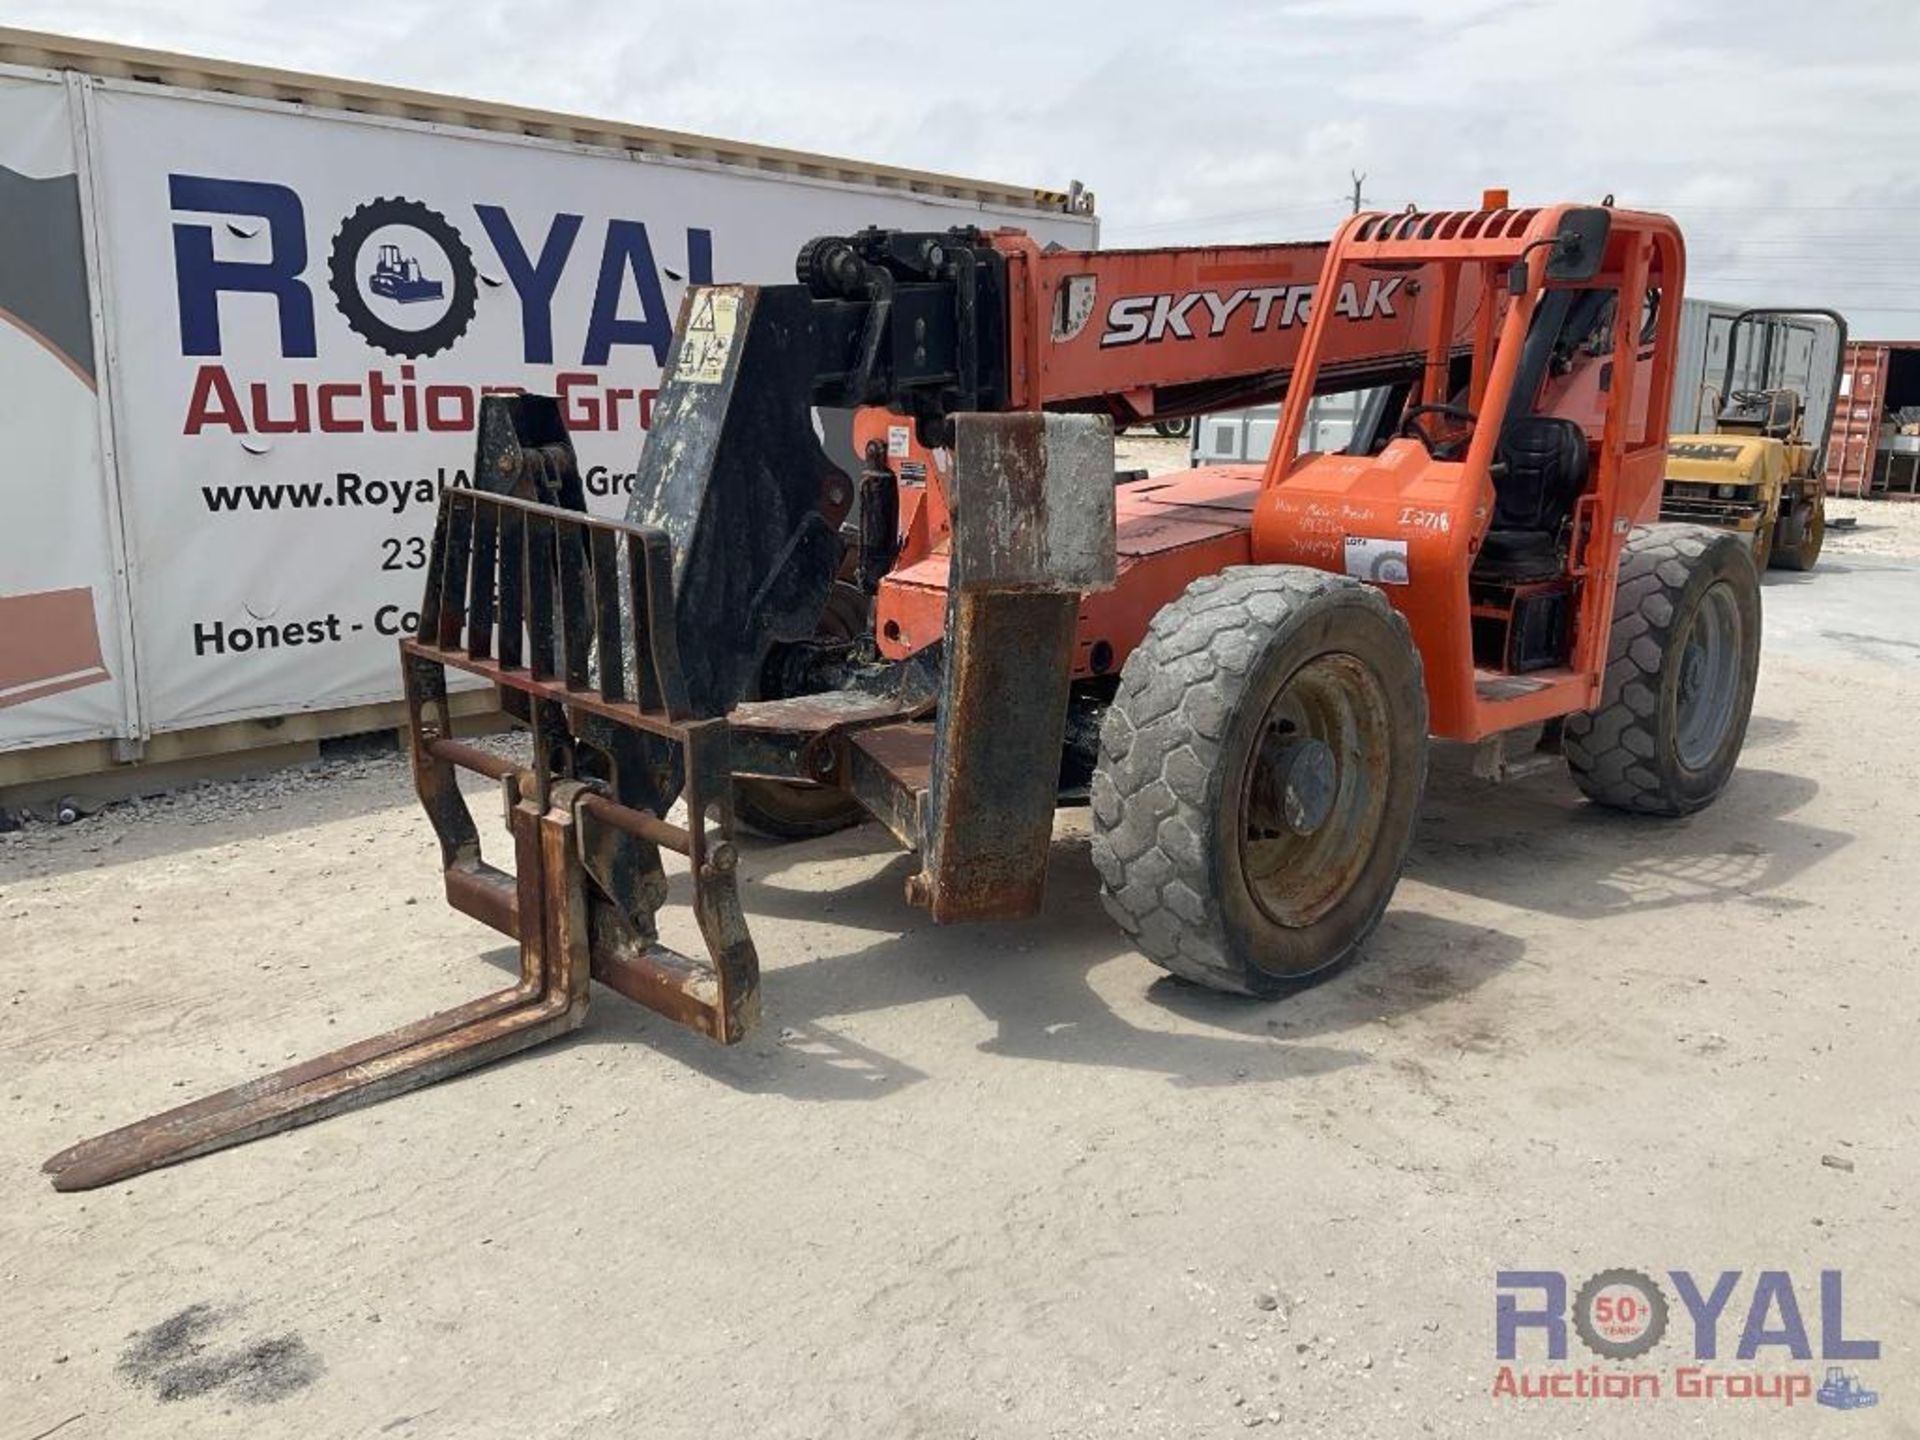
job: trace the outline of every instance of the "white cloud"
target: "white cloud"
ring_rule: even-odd
[[[1595,197],[1674,209],[1690,236],[1693,292],[1735,300],[1840,304],[1864,335],[1920,335],[1920,281],[1907,266],[1908,227],[1920,221],[1920,85],[1920,7],[1909,0],[1606,0],[1323,0],[1052,5],[991,0],[951,8],[717,0],[698,6],[563,0],[534,8],[498,0],[333,0],[323,9],[238,0],[161,5],[130,0],[13,1],[0,7],[9,23],[573,111],[1056,188],[1076,177],[1098,191],[1109,244],[1317,237],[1338,221],[1355,168],[1375,204],[1468,204],[1491,184],[1531,199]]]

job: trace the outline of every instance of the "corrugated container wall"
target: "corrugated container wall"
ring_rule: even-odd
[[[1920,404],[1920,341],[1892,342],[1863,341],[1850,344],[1835,419],[1835,432],[1828,465],[1829,486],[1836,494],[1859,497],[1883,495],[1913,499],[1920,490],[1920,432],[1920,421],[1908,418]]]

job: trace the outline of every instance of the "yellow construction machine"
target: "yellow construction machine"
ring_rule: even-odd
[[[1744,310],[1732,319],[1715,429],[1710,433],[1670,437],[1661,519],[1706,524],[1750,534],[1755,568],[1812,569],[1820,553],[1825,531],[1824,482],[1828,435],[1839,392],[1847,341],[1846,320],[1832,309],[1765,308]],[[1789,385],[1778,384],[1774,322],[1821,318],[1836,327],[1835,374],[1827,396],[1827,413],[1815,431],[1808,424],[1806,393]],[[1735,388],[1741,333],[1750,326],[1760,330],[1761,367],[1752,388]]]

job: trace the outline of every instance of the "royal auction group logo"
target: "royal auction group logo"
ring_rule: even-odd
[[[1491,1392],[1498,1399],[1564,1401],[1727,1401],[1789,1407],[1809,1401],[1836,1410],[1874,1407],[1881,1397],[1853,1366],[1880,1358],[1879,1340],[1847,1333],[1844,1274],[1835,1268],[1818,1271],[1817,1286],[1797,1285],[1786,1270],[1722,1271],[1713,1274],[1670,1268],[1662,1280],[1639,1268],[1613,1267],[1596,1271],[1575,1286],[1557,1270],[1503,1270],[1496,1276],[1496,1358],[1501,1362]],[[1571,1364],[1573,1337],[1592,1359]]]
[[[543,204],[512,209],[495,199],[391,194],[312,211],[298,189],[269,181],[175,173],[168,186],[180,356],[196,363],[182,383],[182,435],[251,436],[436,432],[471,435],[482,395],[520,390],[530,377],[560,397],[570,432],[646,431],[683,291],[714,280],[714,232],[710,226],[610,216],[591,226],[584,215]],[[328,301],[346,329],[329,322]],[[289,370],[282,361],[319,361]]]

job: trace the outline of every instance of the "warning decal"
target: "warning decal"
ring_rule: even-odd
[[[676,373],[678,378],[694,383],[717,384],[723,379],[732,351],[737,322],[740,295],[738,291],[708,288],[698,291],[683,339]]]

